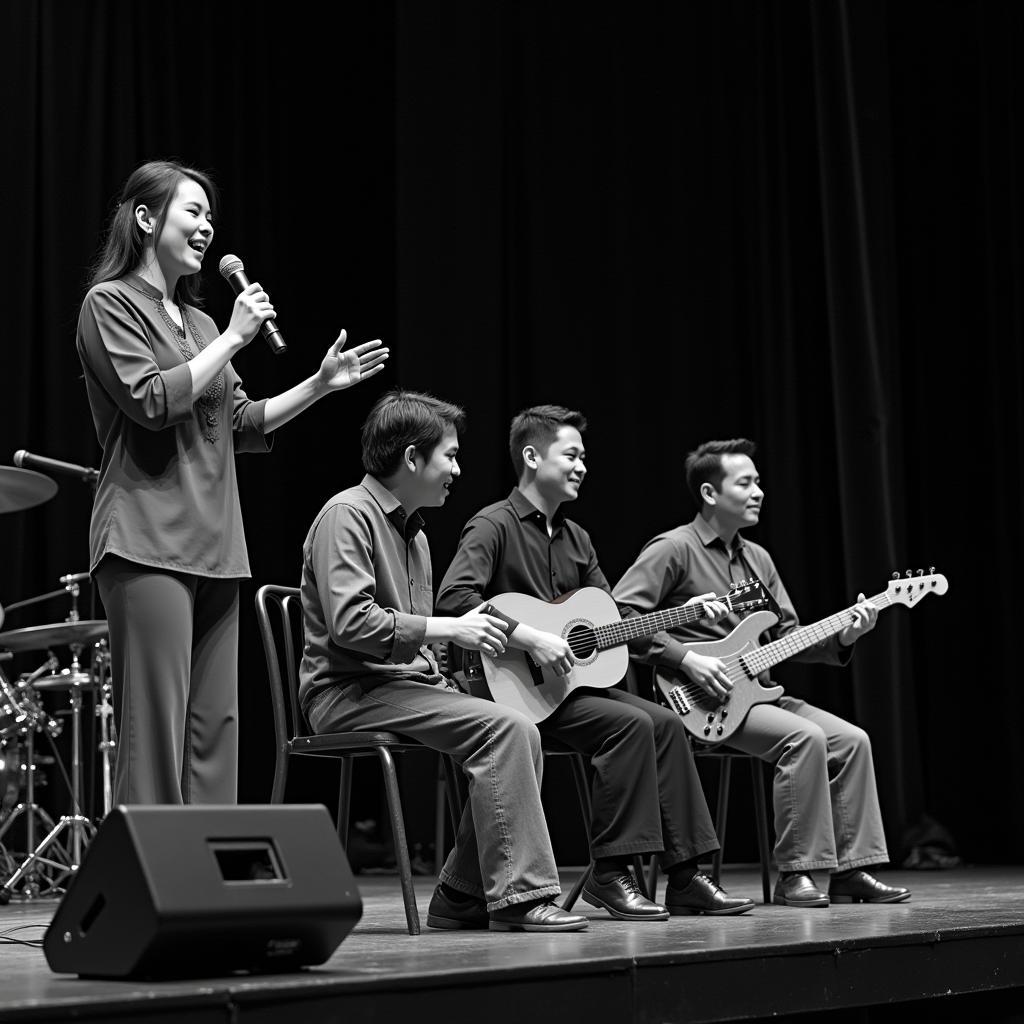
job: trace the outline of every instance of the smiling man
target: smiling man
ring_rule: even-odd
[[[573,689],[563,703],[539,725],[541,735],[555,739],[588,757],[593,769],[591,843],[594,868],[582,897],[620,920],[661,921],[673,914],[737,915],[753,908],[751,900],[730,897],[698,869],[698,858],[719,848],[683,725],[675,714],[620,689]],[[576,499],[587,472],[582,434],[587,424],[581,413],[546,404],[528,409],[514,417],[510,431],[510,451],[519,484],[506,499],[483,509],[465,526],[457,553],[439,588],[437,610],[452,615],[464,614],[491,597],[510,592],[550,601],[586,585],[610,591],[587,532],[561,512],[561,505]],[[506,619],[509,646],[526,652],[537,664],[562,676],[573,667],[572,652],[562,636]],[[657,853],[670,879],[664,906],[642,895],[627,867],[634,854]]]
[[[418,509],[442,506],[460,472],[457,459],[463,410],[428,395],[400,390],[383,396],[371,411],[361,431],[365,476],[360,484],[332,496],[315,518],[304,544],[301,592],[305,641],[300,673],[300,701],[315,733],[356,730],[393,731],[451,755],[467,776],[469,797],[452,850],[430,904],[427,924],[437,928],[544,932],[581,930],[588,925],[585,916],[569,914],[553,903],[561,890],[540,799],[542,757],[539,733],[530,721],[516,712],[459,692],[446,683],[427,644],[447,640],[464,648],[499,654],[507,644],[504,623],[476,606],[456,618],[433,615],[431,558]]]
[[[863,868],[888,861],[876,788],[870,740],[863,730],[802,700],[784,695],[776,702],[755,705],[728,744],[774,765],[775,856],[780,872],[773,898],[776,904],[805,908],[826,907],[832,902],[896,903],[908,899],[910,890],[882,883]],[[695,594],[730,586],[730,582],[756,575],[774,600],[779,621],[769,632],[773,641],[799,627],[795,608],[766,549],[739,536],[740,531],[759,523],[764,496],[754,459],[755,444],[747,439],[708,441],[689,454],[685,463],[687,485],[701,509],[693,521],[651,539],[614,589],[617,602],[642,614],[687,604]],[[723,698],[732,687],[724,661],[685,649],[684,642],[723,638],[738,625],[738,617],[731,614],[710,625],[683,626],[631,643],[631,654],[640,661],[678,671],[712,695]],[[874,627],[878,610],[860,594],[852,623],[840,633],[807,649],[793,660],[843,665],[850,661],[854,642]],[[819,869],[830,873],[828,892],[819,890],[811,873]]]

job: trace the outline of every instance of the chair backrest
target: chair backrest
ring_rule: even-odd
[[[298,668],[302,645],[302,616],[299,588],[276,585],[264,585],[258,589],[255,600],[258,622],[264,649],[270,686],[275,734],[278,750],[296,735],[307,735],[311,732],[298,700]]]

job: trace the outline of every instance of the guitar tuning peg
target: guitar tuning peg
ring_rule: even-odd
[[[892,575],[892,579],[895,580],[899,579],[900,575],[898,571],[893,571]]]
[[[920,577],[924,575],[924,570],[922,569],[918,569],[916,573],[918,577]]]
[[[911,578],[913,575],[913,571],[909,569],[907,569],[905,573],[906,578]]]
[[[935,567],[933,566],[929,566],[928,571],[928,575],[933,575],[935,572]]]

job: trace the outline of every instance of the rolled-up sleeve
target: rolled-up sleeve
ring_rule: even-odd
[[[270,451],[273,445],[273,434],[268,435],[264,433],[266,399],[252,400],[246,395],[240,378],[229,363],[225,368],[226,380],[232,390],[232,422],[234,449],[236,453],[262,453]]]
[[[348,505],[339,504],[327,509],[316,528],[311,546],[311,564],[315,567],[318,593],[331,641],[340,647],[356,651],[363,655],[402,664],[412,661],[425,639],[427,618],[383,606],[377,600],[377,572],[373,559],[373,539],[371,526],[360,512]]]
[[[187,362],[163,370],[157,365],[146,331],[129,304],[114,292],[95,289],[86,296],[80,313],[78,333],[80,352],[87,369],[122,412],[140,426],[155,431],[174,426],[192,416],[192,374]]]
[[[613,596],[619,606],[624,618],[650,613],[662,609],[667,603],[666,598],[674,591],[681,576],[686,576],[681,549],[668,539],[658,538],[646,545],[634,563],[617,583],[613,591]],[[686,649],[684,643],[663,630],[629,642],[630,655],[646,663],[678,668]]]

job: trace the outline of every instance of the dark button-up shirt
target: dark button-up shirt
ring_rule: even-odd
[[[768,552],[761,546],[736,535],[730,549],[701,516],[697,516],[692,522],[657,536],[648,543],[614,588],[613,595],[620,605],[641,614],[683,605],[691,598],[707,592],[725,594],[732,584],[756,574],[778,605],[779,622],[769,631],[769,639],[775,640],[799,626],[797,613]],[[731,614],[714,624],[696,623],[630,642],[631,655],[646,663],[678,668],[684,653],[683,642],[724,637],[738,625],[741,615]],[[793,660],[845,665],[852,656],[852,647],[844,648],[834,636],[794,656]]]
[[[169,325],[160,314],[161,293],[139,277],[132,275],[97,285],[85,296],[78,321],[77,346],[97,436],[103,451],[90,528],[90,561],[92,570],[108,552],[138,563],[210,577],[246,577],[250,574],[239,503],[234,458],[236,451],[267,451],[269,444],[263,433],[265,401],[250,401],[230,363],[225,366],[223,396],[216,416],[222,426],[215,440],[207,439],[192,399],[192,372]],[[213,320],[196,308],[188,309],[205,347],[220,334]]]
[[[326,685],[359,683],[365,687],[378,686],[396,678],[411,679],[436,685],[443,683],[432,654],[424,644],[427,617],[432,614],[432,573],[429,547],[418,512],[408,517],[398,499],[373,476],[367,475],[360,484],[334,495],[316,516],[304,542],[301,588],[305,645],[300,670],[300,699],[304,708]]]
[[[552,535],[548,534],[544,513],[535,507],[518,488],[514,488],[508,498],[484,508],[469,521],[463,530],[457,552],[441,583],[436,604],[438,614],[457,616],[471,610],[484,600],[503,593],[518,593],[550,601],[582,586],[595,586],[610,593],[610,587],[600,568],[589,536],[584,529],[558,511],[553,518]],[[519,623],[508,619],[511,630]]]

